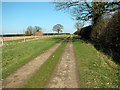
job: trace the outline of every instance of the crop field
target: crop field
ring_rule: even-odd
[[[12,44],[21,43],[30,41],[40,39],[51,37],[55,37],[57,35],[47,35],[49,36],[45,35],[43,36],[21,36],[7,37],[3,37],[3,41],[4,39],[3,43],[5,43],[2,45],[6,46]],[[59,36],[58,34],[57,36]],[[1,39],[2,39],[2,38],[1,37]]]
[[[11,36],[13,37],[3,37],[4,41],[17,40],[27,38],[34,38],[35,36]],[[36,36],[37,37],[38,37],[40,36]]]
[[[22,39],[26,38],[25,39],[38,38],[44,37],[48,37],[57,36],[55,35],[51,35],[45,36],[47,35],[43,36],[45,35],[41,36],[17,36],[7,37],[3,37],[4,41],[19,40]]]

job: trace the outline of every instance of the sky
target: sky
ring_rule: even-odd
[[[54,4],[51,2],[2,2],[2,30],[3,34],[20,34],[24,32],[26,30],[28,26],[32,26],[32,27],[36,26],[40,26],[42,28],[42,32],[47,33],[51,33],[53,32],[52,29],[54,25],[59,24],[63,25],[64,29],[63,28],[63,33],[73,33],[77,30],[74,27],[76,21],[72,19],[71,15],[68,13],[63,12],[65,11],[56,11],[55,8],[55,4]]]

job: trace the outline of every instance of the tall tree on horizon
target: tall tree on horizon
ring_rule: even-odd
[[[63,26],[60,24],[58,24],[53,27],[53,31],[57,31],[59,35],[60,32],[62,32]]]

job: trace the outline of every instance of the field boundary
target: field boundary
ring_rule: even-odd
[[[7,40],[9,41],[13,41],[22,40],[17,42],[18,43],[23,43],[31,41],[41,39],[54,37],[59,36],[61,35],[56,35],[54,36],[42,36],[38,37],[37,35],[37,37],[33,37],[24,39],[25,38],[21,39],[13,40]],[[6,43],[2,43],[4,44],[0,46],[1,47],[2,46],[15,45],[17,43],[13,43],[7,44],[6,42],[8,41],[2,41]]]

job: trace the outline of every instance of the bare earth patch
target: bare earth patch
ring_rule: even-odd
[[[17,40],[27,38],[39,38],[50,37],[57,36],[55,35],[50,35],[48,36],[20,36],[8,37],[3,37],[4,41]]]
[[[17,40],[27,38],[34,38],[36,36],[16,36],[12,37],[3,37],[4,41],[15,40]]]
[[[59,42],[61,43],[58,43],[54,46],[46,51],[42,54],[31,61],[25,64],[25,65],[18,69],[14,72],[4,79],[2,84],[3,86],[3,88],[18,88],[22,87],[22,86],[32,75],[32,74],[36,72],[40,67],[49,57],[61,44],[63,41]]]
[[[25,37],[25,42],[24,40],[20,42],[16,42],[18,43],[22,43],[31,41],[41,39],[52,37],[58,36],[60,35],[50,35],[48,36],[26,36],[22,37],[24,36],[14,37],[4,37],[4,39],[3,37],[4,41],[17,40],[24,39]],[[4,43],[3,46],[14,45],[17,43],[8,43],[10,44]],[[1,39],[0,37],[0,41],[2,41],[2,38]],[[26,41],[27,38],[31,38],[27,40]],[[0,43],[0,48],[2,46]]]
[[[72,40],[72,36],[70,40],[68,43],[65,48],[63,53],[54,71],[49,81],[46,86],[46,88],[79,88],[78,79],[76,67],[76,64],[74,54]]]

